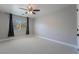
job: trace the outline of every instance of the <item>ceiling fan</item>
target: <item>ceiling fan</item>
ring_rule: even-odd
[[[39,9],[37,9],[32,6],[32,4],[29,4],[29,6],[28,4],[26,8],[21,8],[19,9],[25,10],[25,14],[37,14],[35,13],[41,10]]]

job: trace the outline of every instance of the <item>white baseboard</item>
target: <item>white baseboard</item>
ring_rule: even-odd
[[[52,42],[56,42],[54,43],[65,45],[71,47],[78,49],[78,46],[71,44],[64,42],[53,39],[50,39],[45,37],[39,36],[34,36],[40,38],[51,41]],[[1,41],[5,41],[14,39],[13,38],[12,36],[11,38],[3,39],[0,40]]]
[[[40,36],[36,36],[36,37],[48,40],[56,43],[59,44],[65,45],[71,47],[78,49],[78,46],[71,44],[64,42],[53,39],[51,39],[44,37]]]
[[[13,40],[13,37],[9,37],[11,38],[1,39],[0,42],[4,41]]]

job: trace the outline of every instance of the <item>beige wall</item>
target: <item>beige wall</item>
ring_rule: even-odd
[[[45,15],[43,15],[43,16],[36,19],[35,22],[35,34],[38,36],[42,36],[47,38],[56,40],[68,43],[76,45],[77,43],[76,35],[77,31],[76,32],[77,24],[77,20],[76,9],[76,5],[71,5],[65,8],[62,8],[62,9],[53,13],[49,13]]]
[[[8,36],[8,32],[9,24],[9,15],[4,13],[1,13],[0,11],[0,39],[5,38],[9,37]]]

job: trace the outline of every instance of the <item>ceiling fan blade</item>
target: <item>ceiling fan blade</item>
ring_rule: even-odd
[[[28,9],[22,8],[19,9],[26,10]]]
[[[40,9],[34,9],[36,10],[32,10],[35,11],[40,11]]]
[[[33,12],[31,13],[35,14],[37,13]]]

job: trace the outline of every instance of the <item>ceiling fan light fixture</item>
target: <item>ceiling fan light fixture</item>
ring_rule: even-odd
[[[30,5],[28,5],[27,8],[29,9],[33,6]]]
[[[28,11],[28,14],[32,14],[32,11]]]
[[[19,8],[26,11],[25,14],[30,14],[28,15],[33,14],[37,14],[35,13],[41,10],[39,8],[38,10],[35,6],[37,5],[28,4],[27,7],[28,8]]]

